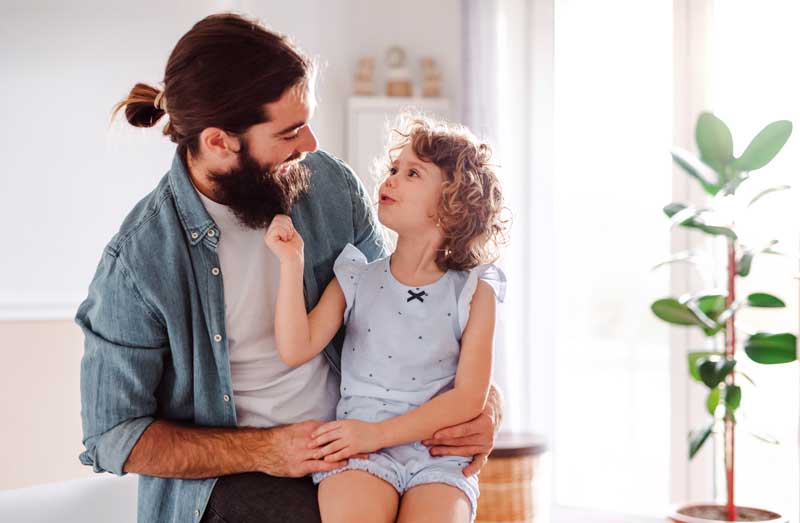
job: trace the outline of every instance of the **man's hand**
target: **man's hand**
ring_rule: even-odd
[[[441,430],[436,432],[432,439],[423,440],[423,444],[430,447],[429,452],[432,456],[451,455],[473,457],[471,464],[463,469],[463,475],[470,476],[479,472],[487,460],[489,454],[493,448],[495,434],[502,421],[502,397],[499,390],[492,383],[484,410],[479,416],[468,422]]]
[[[345,466],[347,461],[330,462],[315,457],[318,453],[319,449],[307,447],[312,440],[310,434],[324,423],[317,420],[309,420],[300,423],[272,428],[266,431],[267,435],[262,442],[263,448],[252,448],[252,454],[258,461],[258,470],[273,476],[286,477],[301,477],[311,473],[328,471]]]

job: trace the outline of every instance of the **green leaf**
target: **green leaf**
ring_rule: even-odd
[[[724,195],[733,195],[741,184],[748,179],[748,175],[746,173],[742,174],[737,171],[735,171],[731,168],[732,171],[731,176],[732,178],[721,187],[720,193]]]
[[[721,294],[717,292],[707,294],[703,294],[697,301],[699,308],[710,318],[715,320],[725,309],[726,303],[726,294]]]
[[[699,260],[704,256],[693,250],[688,250],[675,253],[669,258],[660,262],[651,268],[651,270],[655,270],[663,266],[674,263],[680,262],[695,263],[699,263]]]
[[[713,181],[719,178],[716,172],[689,152],[680,148],[674,148],[671,154],[674,161],[690,176],[696,179],[707,193],[712,196],[717,194],[721,186]]]
[[[690,311],[686,305],[680,303],[672,297],[658,300],[651,305],[651,309],[656,316],[666,322],[678,325],[697,325],[698,321],[695,315]]]
[[[735,411],[739,407],[741,400],[741,389],[738,385],[733,385],[725,388],[725,395],[724,400],[728,411],[731,412]]]
[[[698,361],[699,374],[704,384],[710,388],[714,388],[718,386],[734,368],[736,364],[736,359],[725,357],[708,357]]]
[[[737,239],[737,236],[732,229],[726,227],[704,224],[700,216],[709,211],[705,209],[695,210],[682,203],[673,202],[665,206],[663,209],[664,214],[673,220],[674,224],[678,224],[684,227],[697,229],[715,236],[726,236],[732,239]]]
[[[702,378],[700,376],[698,366],[698,362],[700,359],[707,358],[711,356],[717,356],[724,357],[725,354],[721,352],[705,351],[688,352],[688,366],[692,377],[698,382],[702,382]]]
[[[770,294],[764,293],[753,293],[748,296],[748,305],[752,307],[773,308],[779,308],[787,306],[782,300]]]
[[[740,371],[736,371],[736,374],[740,376],[750,383],[751,385],[756,386],[755,382],[754,381],[750,376],[745,373]]]
[[[692,459],[697,453],[709,437],[713,430],[713,422],[699,431],[692,431],[689,435],[689,459]]]
[[[748,251],[742,255],[737,263],[737,273],[739,276],[746,277],[749,273],[751,269],[752,263],[755,253]]]
[[[752,432],[749,433],[757,439],[765,443],[776,445],[780,444],[779,440],[773,436],[769,435],[762,435]]]
[[[717,387],[710,390],[709,394],[706,401],[706,407],[708,412],[713,416],[715,415],[715,411],[719,404],[721,392],[720,387]]]
[[[666,217],[672,218],[676,214],[689,206],[678,202],[673,202],[663,207],[663,212],[668,216]]]
[[[713,168],[720,176],[720,182],[728,182],[728,177],[724,167],[733,161],[733,146],[732,137],[729,129],[723,121],[711,113],[705,112],[699,116],[696,128],[696,139],[702,161]]]
[[[753,361],[763,364],[777,364],[795,361],[797,356],[797,348],[796,335],[789,333],[783,333],[773,334],[761,332],[751,336],[745,344],[744,348],[746,353]]]
[[[791,186],[787,185],[782,185],[780,186],[772,187],[765,190],[761,192],[752,199],[749,203],[747,207],[749,207],[768,194],[775,192],[791,189]]]
[[[743,171],[753,171],[761,168],[768,164],[777,154],[783,147],[788,140],[792,132],[792,122],[783,120],[771,123],[756,135],[741,156],[733,162],[734,167]]]
[[[686,306],[697,319],[697,323],[702,329],[707,336],[712,336],[721,330],[723,326],[718,323],[711,318],[702,310],[697,301],[692,300],[686,303]]]

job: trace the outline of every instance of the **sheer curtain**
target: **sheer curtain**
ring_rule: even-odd
[[[669,254],[669,234],[660,209],[672,198],[672,175],[669,151],[672,144],[672,1],[642,2],[632,0],[502,0],[495,2],[464,1],[465,92],[467,124],[495,135],[504,191],[515,216],[510,245],[502,260],[510,281],[495,374],[507,393],[507,430],[530,430],[546,435],[552,452],[553,500],[557,507],[578,507],[588,512],[663,514],[670,496],[670,362],[668,330],[649,313],[650,302],[669,293],[669,271],[649,272],[651,267]],[[486,75],[482,84],[469,80],[478,71]],[[485,115],[483,108],[496,106],[497,115]],[[491,37],[479,44],[469,39]]]

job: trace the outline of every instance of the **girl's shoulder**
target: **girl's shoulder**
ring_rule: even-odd
[[[334,267],[349,267],[360,272],[365,272],[371,267],[375,267],[382,266],[388,256],[376,259],[370,262],[364,254],[356,247],[351,243],[347,243],[334,262]]]
[[[448,272],[456,283],[457,294],[460,300],[466,299],[469,300],[473,295],[479,281],[484,281],[492,288],[498,301],[503,302],[505,298],[507,280],[504,271],[498,266],[493,263],[489,263],[480,265],[470,270],[449,270]]]
[[[463,333],[468,319],[472,298],[476,290],[479,281],[483,281],[489,285],[492,289],[498,302],[503,302],[505,298],[506,288],[506,277],[501,268],[492,263],[481,265],[470,270],[462,271],[453,271],[456,284],[457,307],[460,332]]]

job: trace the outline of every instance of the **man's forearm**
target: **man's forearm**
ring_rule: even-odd
[[[161,477],[189,479],[198,479],[254,471],[266,471],[269,467],[265,463],[274,452],[271,446],[271,429],[247,428],[217,428],[189,426],[163,420],[156,420],[144,432],[132,450],[124,466],[124,472]]]

